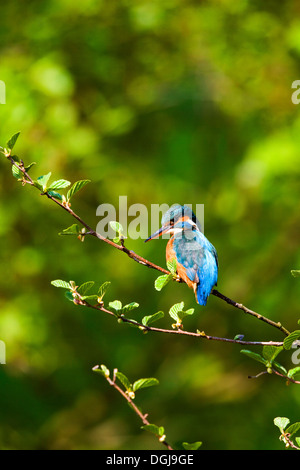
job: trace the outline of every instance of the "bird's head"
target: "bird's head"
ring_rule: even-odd
[[[146,242],[155,238],[157,238],[165,234],[173,235],[184,231],[193,230],[197,230],[201,231],[201,226],[195,215],[190,207],[183,205],[175,204],[163,215],[162,220],[162,224],[161,228],[154,233],[147,239],[144,241]]]

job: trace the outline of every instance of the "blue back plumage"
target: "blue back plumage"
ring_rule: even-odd
[[[198,227],[195,229],[184,230],[180,233],[175,233],[174,236],[173,248],[175,252],[177,260],[186,270],[186,274],[191,281],[197,283],[197,289],[196,293],[198,302],[201,305],[206,305],[208,296],[209,296],[213,287],[217,284],[218,276],[218,262],[217,253],[214,247],[198,229]]]

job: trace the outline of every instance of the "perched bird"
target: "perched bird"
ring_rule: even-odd
[[[200,224],[190,207],[175,204],[162,216],[162,227],[148,238],[146,242],[152,239],[157,238],[165,234],[170,234],[172,235],[167,244],[166,251],[166,257],[167,261],[176,260],[177,274],[188,286],[194,290],[196,301],[201,305],[206,305],[208,297],[218,280],[218,259],[216,250],[214,247],[202,233]]]

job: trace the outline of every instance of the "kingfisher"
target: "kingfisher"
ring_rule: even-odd
[[[214,286],[217,285],[218,275],[218,256],[215,248],[204,235],[201,231],[201,226],[190,206],[175,204],[162,216],[162,224],[161,228],[151,235],[145,242],[161,236],[164,234],[171,234],[166,249],[166,258],[167,262],[175,259],[176,263],[177,273],[180,279],[184,281],[188,286],[194,290],[197,303],[203,306],[207,304],[207,300]]]

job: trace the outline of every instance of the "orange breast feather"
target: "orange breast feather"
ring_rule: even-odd
[[[186,270],[184,266],[178,262],[175,251],[174,251],[173,247],[174,237],[172,237],[169,241],[166,248],[166,260],[169,261],[176,259],[177,263],[177,273],[182,280],[191,288],[195,291],[196,291],[197,287],[197,283],[190,280],[186,274]]]

